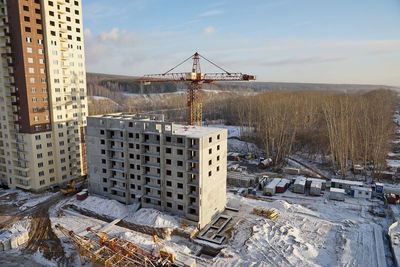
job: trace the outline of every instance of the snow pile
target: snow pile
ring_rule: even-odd
[[[126,221],[141,225],[145,225],[155,227],[174,227],[178,228],[179,224],[175,218],[171,216],[165,214],[157,210],[153,209],[146,208],[142,208],[133,215],[125,219]]]
[[[396,160],[388,159],[385,161],[387,162],[387,166],[391,168],[400,168],[400,160]]]
[[[51,267],[55,267],[60,265],[56,262],[51,261],[45,258],[39,250],[32,255],[32,257],[33,261],[44,266]]]
[[[250,143],[248,142],[242,141],[235,139],[228,139],[228,151],[245,153],[246,152],[257,153],[257,151],[261,152],[258,148],[254,143]]]
[[[23,211],[27,209],[35,206],[45,201],[51,197],[52,197],[52,194],[47,194],[49,195],[39,196],[41,197],[32,198],[26,201],[23,205],[18,208]]]
[[[71,204],[80,209],[95,213],[104,216],[112,218],[123,218],[130,215],[130,213],[135,212],[138,207],[138,204],[129,205],[125,205],[115,200],[105,199],[100,197],[94,196],[90,196],[83,201],[73,200]]]

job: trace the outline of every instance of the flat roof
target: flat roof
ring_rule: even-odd
[[[181,135],[194,138],[198,138],[216,133],[223,131],[227,131],[227,129],[213,127],[201,126],[189,126],[177,124],[172,124],[172,133],[177,135]]]
[[[362,186],[364,183],[363,182],[355,181],[348,180],[336,179],[332,179],[331,182],[341,183],[344,184],[355,185]]]
[[[344,189],[336,188],[332,188],[331,186],[330,191],[330,192],[345,193],[345,190]]]
[[[369,191],[369,192],[373,190],[370,188],[356,186],[352,186],[351,189],[353,189],[361,191]]]

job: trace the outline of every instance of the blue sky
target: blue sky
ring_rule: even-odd
[[[213,1],[147,0],[83,0],[87,71],[116,74],[139,75],[150,73],[162,73],[197,51],[230,71],[256,74],[258,81],[291,82],[358,83],[384,84],[400,86],[400,0],[240,0]],[[206,72],[212,72],[216,69],[204,63],[202,68]],[[190,64],[182,66],[178,71],[190,71]]]

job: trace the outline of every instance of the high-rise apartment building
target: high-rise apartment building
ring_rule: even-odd
[[[12,188],[18,188],[37,191],[67,182],[86,173],[86,161],[83,128],[86,124],[87,107],[85,66],[82,19],[82,0],[0,0],[0,106],[0,182]]]
[[[227,147],[227,130],[218,128],[194,126],[184,126],[164,121],[163,115],[140,115],[119,113],[100,116],[92,116],[88,118],[86,141],[87,146],[89,185],[90,192],[108,197],[127,204],[138,202],[145,208],[152,208],[180,215],[193,222],[201,228],[208,224],[213,218],[225,209],[226,201]]]

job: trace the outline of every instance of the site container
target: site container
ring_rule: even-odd
[[[305,193],[306,178],[301,176],[297,177],[293,186],[293,192],[303,194]]]
[[[320,182],[313,181],[310,186],[310,195],[318,196],[322,195],[321,194],[322,183]]]
[[[336,188],[330,188],[329,197],[329,199],[333,200],[344,201],[345,199],[345,195],[346,193],[344,189]]]
[[[276,193],[284,193],[287,189],[289,187],[290,181],[286,179],[282,179],[276,187]]]
[[[276,186],[280,183],[281,179],[279,178],[274,178],[270,183],[265,186],[263,191],[264,193],[264,195],[271,196],[275,194],[276,192]]]

